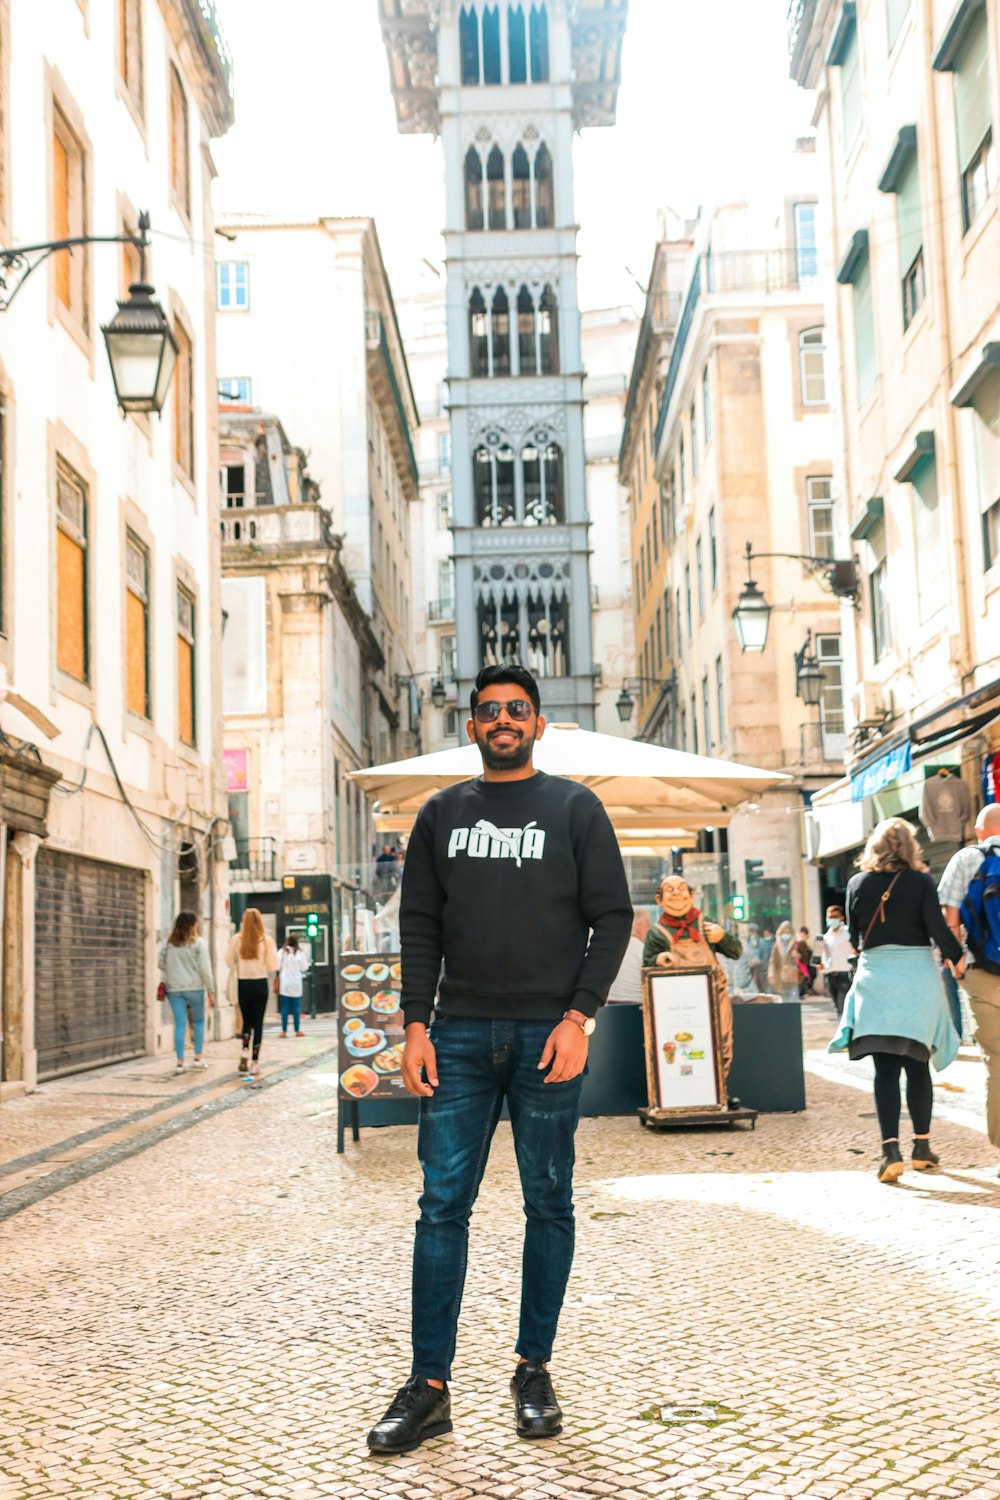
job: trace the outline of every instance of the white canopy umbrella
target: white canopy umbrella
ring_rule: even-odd
[[[596,792],[617,829],[635,828],[666,842],[673,830],[727,825],[737,805],[788,779],[782,774],[633,740],[581,730],[577,725],[549,724],[535,749],[534,764],[538,769],[582,782]],[[483,767],[477,746],[470,744],[347,774],[378,804],[379,816],[415,816],[423,802],[438,789],[478,776]]]

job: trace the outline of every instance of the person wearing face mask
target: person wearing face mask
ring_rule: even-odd
[[[768,969],[768,985],[773,993],[780,994],[783,1001],[790,1002],[799,1000],[800,976],[797,947],[790,922],[784,920],[777,928],[774,946],[771,953]]]
[[[690,887],[682,876],[670,876],[662,880],[656,892],[656,899],[662,913],[656,925],[650,928],[643,947],[643,967],[677,967],[714,966],[717,970],[722,1061],[724,1074],[728,1075],[733,1055],[733,1034],[732,1007],[726,974],[716,954],[735,960],[741,957],[743,947],[739,938],[726,932],[719,924],[704,918],[695,905]]]
[[[820,940],[822,968],[830,997],[839,1017],[843,1011],[844,1001],[851,984],[850,960],[856,955],[846,927],[843,909],[835,904],[827,907],[826,914],[827,928]]]

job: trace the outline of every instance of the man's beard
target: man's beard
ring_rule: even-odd
[[[514,734],[521,734],[521,738],[510,745],[497,749],[490,741],[489,732],[480,732],[477,726],[476,735],[476,742],[481,754],[485,769],[493,771],[522,769],[530,763],[536,736],[529,738],[517,730],[508,731]]]

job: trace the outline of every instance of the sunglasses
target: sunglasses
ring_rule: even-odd
[[[475,719],[481,724],[494,723],[498,718],[501,711],[505,711],[510,719],[515,722],[526,722],[532,716],[533,710],[532,704],[527,700],[515,699],[507,702],[489,701],[477,703],[474,712]]]

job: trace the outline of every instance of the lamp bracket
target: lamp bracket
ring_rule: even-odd
[[[822,587],[838,598],[850,600],[856,609],[860,605],[860,587],[857,564],[853,558],[845,559],[822,558],[804,554],[791,554],[783,552],[755,552],[747,543],[746,558],[748,565],[756,558],[775,558],[798,561],[807,567]]]
[[[18,292],[33,272],[53,254],[66,251],[72,254],[73,248],[95,244],[130,244],[140,253],[140,282],[145,283],[146,255],[149,243],[148,233],[150,222],[148,213],[144,211],[138,217],[139,234],[125,233],[113,236],[78,236],[18,247],[0,248],[0,313],[7,311]]]

